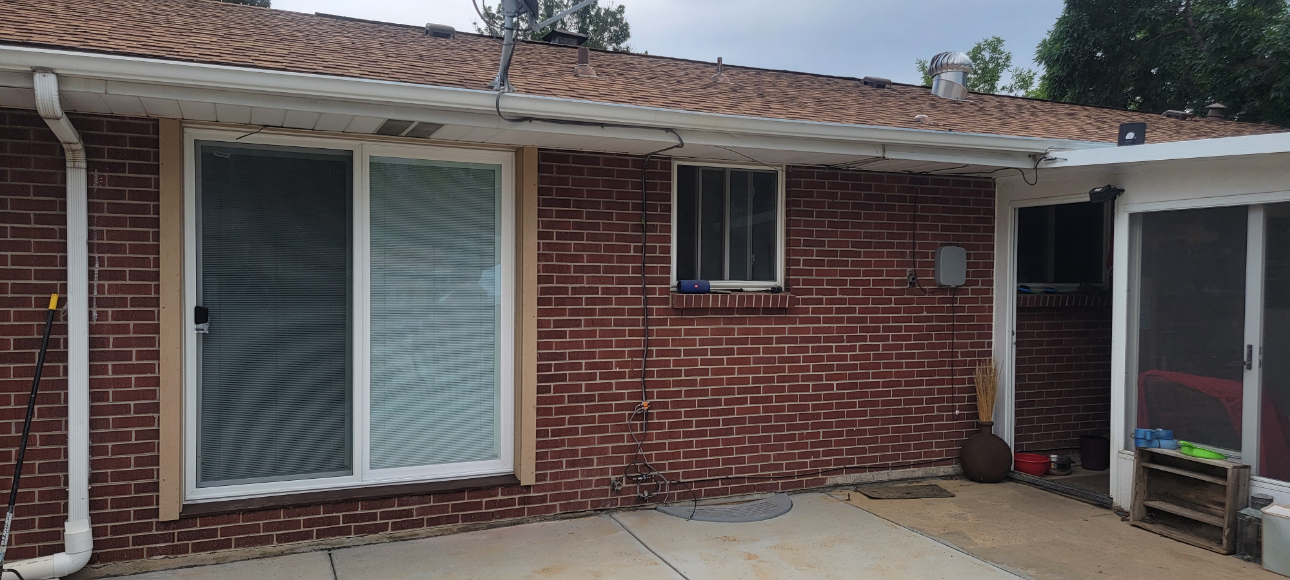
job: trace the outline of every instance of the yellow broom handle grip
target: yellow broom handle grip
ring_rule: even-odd
[[[48,310],[56,310],[58,303],[58,294],[51,294]]]

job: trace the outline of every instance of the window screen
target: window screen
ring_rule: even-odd
[[[373,157],[370,165],[371,217],[371,468],[382,469],[497,459],[499,454],[501,278],[500,207],[500,166]]]
[[[1174,431],[1177,438],[1231,450],[1241,450],[1244,370],[1248,217],[1246,206],[1144,213],[1138,220],[1141,241],[1140,272],[1136,293],[1139,301],[1138,330],[1139,413],[1138,428],[1163,427]]]
[[[199,336],[198,433],[198,487],[312,478],[352,474],[350,337],[351,211],[352,160],[350,154],[290,148],[245,147],[197,143],[197,203],[199,231],[198,303],[210,310],[210,332]]]
[[[768,282],[777,280],[779,219],[778,212],[778,177],[775,172],[701,167],[682,165],[678,167],[676,222],[677,232],[677,279],[702,279],[712,281],[757,281]]]

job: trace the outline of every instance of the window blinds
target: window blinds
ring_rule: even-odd
[[[210,333],[199,334],[198,487],[352,474],[350,336],[350,224],[352,159],[350,154],[291,148],[205,144],[198,142],[199,304],[210,309]]]
[[[499,458],[500,360],[500,232],[501,166],[377,157],[370,162],[371,319],[370,408],[370,468],[384,469],[489,460]]]

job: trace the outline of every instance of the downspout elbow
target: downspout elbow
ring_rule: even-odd
[[[6,569],[1,580],[18,580],[18,576],[9,571],[16,571],[25,580],[50,580],[68,576],[82,569],[90,560],[93,545],[92,532],[88,520],[66,522],[64,535],[65,551],[51,555],[4,564]]]
[[[64,147],[69,168],[86,168],[86,155],[83,142],[79,134],[61,108],[58,86],[57,74],[45,69],[34,69],[34,89],[37,111]]]

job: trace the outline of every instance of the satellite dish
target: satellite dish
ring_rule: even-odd
[[[595,0],[585,0],[566,10],[540,23],[536,19],[540,12],[538,0],[501,0],[500,9],[504,19],[503,26],[504,34],[503,51],[498,75],[489,86],[495,90],[503,92],[509,92],[514,91],[508,80],[509,67],[515,46],[516,19],[527,15],[531,30],[540,30],[597,1]]]

